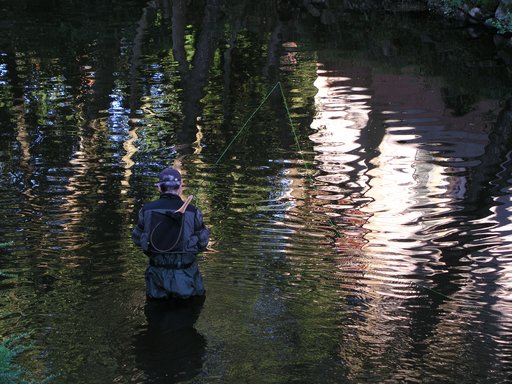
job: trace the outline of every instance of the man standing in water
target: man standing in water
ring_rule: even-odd
[[[161,194],[159,199],[145,204],[139,212],[138,221],[132,232],[132,238],[134,242],[149,258],[149,264],[145,271],[146,293],[148,299],[168,299],[173,298],[186,299],[191,297],[204,295],[204,288],[202,278],[196,261],[197,253],[206,249],[209,238],[209,231],[204,225],[202,213],[199,209],[190,204],[191,195],[184,203],[180,197],[183,185],[180,171],[170,167],[163,170],[159,176],[159,182],[155,184]]]

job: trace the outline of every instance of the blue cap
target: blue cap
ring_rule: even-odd
[[[179,171],[171,167],[169,167],[165,169],[159,174],[159,182],[155,184],[158,186],[165,185],[165,188],[166,187],[170,189],[176,189],[180,187],[181,183],[181,175]]]

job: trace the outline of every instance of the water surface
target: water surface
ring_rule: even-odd
[[[504,105],[511,89],[508,71],[489,35],[473,37],[417,15],[398,19],[391,15],[340,15],[327,27],[309,14],[293,13],[279,19],[269,2],[258,7],[246,1],[220,8],[216,2],[109,2],[79,7],[59,7],[52,2],[31,9],[0,2],[4,17],[0,54],[0,241],[9,244],[0,250],[1,338],[23,335],[30,347],[18,360],[33,378],[52,377],[54,383],[211,383],[398,383],[407,382],[502,383],[511,372],[512,289],[509,160],[510,111]],[[145,308],[143,273],[147,260],[130,242],[130,231],[142,202],[157,197],[153,185],[160,169],[172,163],[184,172],[186,194],[193,194],[211,231],[211,245],[199,260],[208,293],[205,303],[162,311]]]

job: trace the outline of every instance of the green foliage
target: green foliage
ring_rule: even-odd
[[[464,0],[431,0],[429,3],[431,8],[440,12],[449,17],[454,17],[461,13],[465,14],[469,12],[473,7],[479,7],[483,14],[489,16],[494,15],[496,10],[500,5],[500,0],[474,0],[470,1]],[[486,20],[485,24],[496,29],[498,34],[508,34],[512,33],[512,9],[507,10],[503,9],[504,15],[499,18],[491,17]]]
[[[465,0],[431,0],[429,5],[433,8],[438,9],[442,12],[447,15],[452,16],[458,11],[463,10],[467,11],[472,8],[477,7],[481,9],[485,13],[489,12],[493,12],[497,8],[499,4],[499,0],[473,0],[469,1]]]
[[[512,13],[507,13],[503,18],[499,19],[494,18],[487,20],[487,24],[495,28],[496,28],[498,34],[508,34],[512,33]]]
[[[28,333],[10,337],[0,343],[0,384],[50,384],[56,376],[50,375],[43,379],[35,381],[35,374],[19,365],[16,361],[18,357],[26,351],[30,349],[31,345],[26,343],[25,340],[30,334]]]
[[[0,243],[0,249],[5,248],[7,248],[15,244],[14,243],[13,241],[7,241],[9,242]]]
[[[19,336],[15,337],[12,337],[0,343],[0,384],[9,384],[22,383],[27,382],[21,379],[25,372],[20,366],[14,363],[14,359],[21,353],[26,350],[26,346],[19,345],[20,340],[25,336]]]
[[[464,2],[463,0],[437,0],[435,1],[431,1],[431,6],[435,9],[439,9],[443,14],[448,15],[452,15],[463,6]]]

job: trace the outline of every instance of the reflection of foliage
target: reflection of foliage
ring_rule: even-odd
[[[451,109],[454,116],[462,116],[474,110],[474,105],[478,99],[473,93],[469,93],[463,90],[457,90],[446,88],[442,88],[442,94],[443,100],[447,108]]]
[[[449,17],[454,17],[461,13],[466,15],[473,8],[478,8],[487,17],[494,15],[497,8],[500,7],[502,15],[498,17],[491,17],[486,21],[486,25],[496,28],[498,34],[503,34],[512,33],[512,14],[510,13],[511,9],[506,9],[499,0],[474,0],[470,1],[464,0],[431,0],[430,3],[431,8]]]

